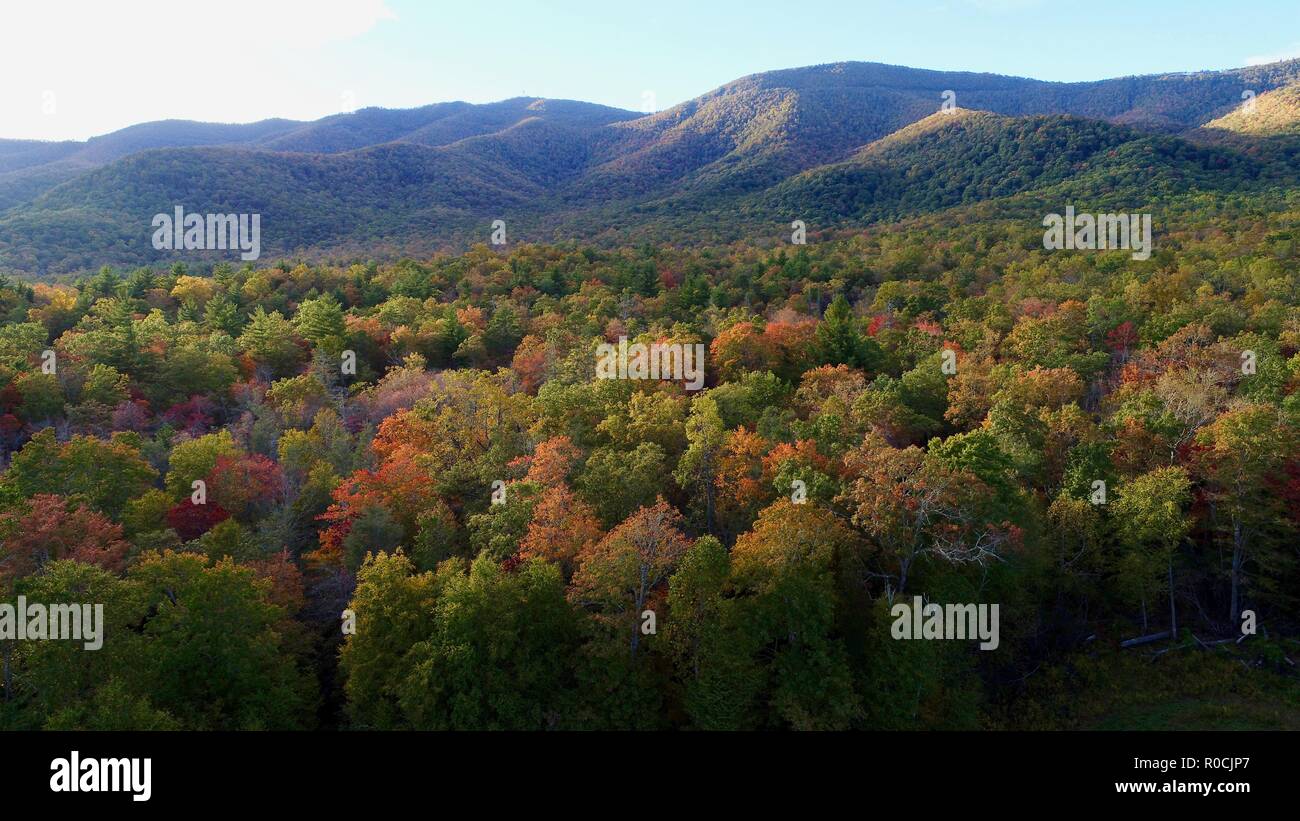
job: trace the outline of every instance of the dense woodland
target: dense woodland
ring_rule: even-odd
[[[1300,556],[1300,205],[1252,209],[1188,200],[1183,217],[1158,214],[1157,253],[1140,263],[1124,252],[1045,252],[1036,221],[944,217],[821,237],[807,245],[620,248],[529,244],[384,264],[105,269],[67,284],[0,282],[0,594],[7,600],[104,602],[108,634],[97,652],[66,642],[4,642],[0,726],[11,728],[838,729],[1180,727],[1300,727]],[[1001,642],[994,652],[963,641],[893,641],[889,603],[917,595],[932,601],[999,603]],[[678,381],[595,379],[596,346],[618,340],[706,344],[707,387],[688,393]],[[1239,641],[1243,609],[1255,612],[1259,630]],[[1177,634],[1125,649],[1120,642],[1171,630]],[[355,613],[355,633],[343,634],[342,611]],[[956,373],[943,372],[944,350],[956,353]],[[643,632],[643,611],[655,611],[656,632]]]

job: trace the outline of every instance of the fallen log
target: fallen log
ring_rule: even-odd
[[[1143,645],[1164,639],[1171,638],[1170,630],[1165,632],[1138,637],[1121,642],[1119,647],[1125,648]]]

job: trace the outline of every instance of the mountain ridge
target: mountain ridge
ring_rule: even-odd
[[[0,140],[0,267],[41,277],[104,264],[142,264],[174,258],[148,247],[148,219],[180,203],[193,212],[264,213],[265,248],[278,254],[336,247],[363,249],[434,248],[485,239],[488,221],[509,217],[513,239],[547,239],[591,232],[665,230],[689,217],[758,219],[768,211],[804,213],[833,224],[875,220],[1024,192],[1027,185],[1060,185],[1079,175],[1106,173],[1140,195],[1143,173],[1163,186],[1229,187],[1285,180],[1293,134],[1290,102],[1300,85],[1300,59],[1247,68],[1061,83],[975,72],[948,72],[855,61],[750,74],[660,112],[644,114],[579,101],[521,97],[485,104],[437,103],[412,109],[366,109],[307,122],[273,119],[248,124],[144,123],[76,144]],[[1285,121],[1280,129],[1249,120],[1258,110]],[[1249,111],[1242,106],[1247,91],[1256,97]]]

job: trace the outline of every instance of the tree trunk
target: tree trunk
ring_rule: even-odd
[[[1171,636],[1176,638],[1178,633],[1176,610],[1175,604],[1174,577],[1171,554],[1169,561],[1168,568],[1169,596],[1171,627]]]
[[[634,604],[634,610],[633,629],[631,643],[631,656],[635,658],[639,649],[639,641],[641,632],[642,614],[647,595],[648,567],[643,563],[639,569],[640,582]]]
[[[1244,535],[1240,518],[1233,516],[1233,551],[1231,573],[1231,608],[1230,623],[1239,626],[1241,617],[1240,604],[1240,578],[1244,555]]]
[[[13,694],[13,688],[11,662],[11,656],[12,644],[6,641],[3,645],[3,676],[6,702],[12,700]]]
[[[710,481],[707,482],[705,494],[706,498],[706,526],[709,534],[716,536],[715,516],[714,485],[711,470],[710,475]]]

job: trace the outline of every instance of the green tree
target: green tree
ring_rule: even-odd
[[[342,310],[337,301],[330,294],[314,299],[305,301],[300,304],[294,320],[295,327],[302,336],[311,342],[314,347],[331,355],[336,355],[343,349],[346,330]]]
[[[392,729],[404,725],[404,718],[399,703],[399,686],[411,670],[409,654],[412,647],[434,635],[433,610],[439,584],[432,572],[417,573],[405,555],[398,551],[393,553],[381,552],[367,556],[357,574],[357,584],[348,608],[355,617],[355,632],[346,634],[339,655],[339,669],[343,676],[349,716],[354,726],[363,729]],[[447,573],[460,573],[453,563]]]
[[[1166,568],[1170,611],[1171,637],[1177,635],[1177,617],[1174,582],[1174,558],[1179,546],[1191,528],[1191,520],[1183,510],[1190,502],[1190,481],[1183,467],[1172,466],[1157,469],[1135,478],[1119,488],[1119,497],[1113,504],[1112,514],[1122,543],[1130,550],[1130,566],[1147,579],[1151,565]],[[1144,629],[1146,624],[1145,581],[1143,587],[1143,609]]]
[[[531,730],[557,727],[572,688],[568,669],[578,636],[575,616],[565,598],[563,578],[556,566],[537,560],[509,573],[487,556],[479,556],[466,573],[449,576],[434,606],[432,636],[412,646],[408,655],[409,670],[399,686],[401,708],[410,726],[418,729]]]

